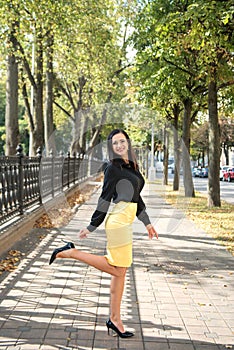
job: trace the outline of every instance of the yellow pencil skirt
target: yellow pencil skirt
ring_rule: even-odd
[[[119,202],[114,206],[113,210],[109,213],[105,222],[105,227],[107,239],[107,248],[106,246],[107,253],[106,257],[109,264],[116,266],[123,267],[129,267],[132,263],[132,224],[135,218],[137,209],[137,203]]]

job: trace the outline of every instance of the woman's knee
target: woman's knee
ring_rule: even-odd
[[[127,270],[127,268],[125,267],[116,267],[116,276],[119,277],[125,277]]]

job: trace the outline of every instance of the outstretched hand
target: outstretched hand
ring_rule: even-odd
[[[79,238],[82,239],[87,238],[87,235],[91,232],[86,228],[82,229],[81,229],[79,233]]]
[[[152,224],[148,224],[146,227],[148,232],[149,239],[153,239],[154,235],[158,240],[158,234],[153,225]]]

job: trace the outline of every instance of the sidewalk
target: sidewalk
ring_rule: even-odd
[[[77,349],[84,350],[94,349],[109,350],[119,349],[144,350],[203,350],[234,349],[234,259],[222,246],[184,217],[183,213],[174,209],[159,196],[161,190],[159,186],[151,184],[145,188],[143,195],[150,216],[160,234],[159,240],[149,241],[143,225],[138,219],[134,224],[134,263],[128,271],[122,307],[122,313],[125,326],[129,330],[134,330],[135,334],[133,338],[125,340],[107,335],[105,322],[109,315],[109,294],[110,276],[96,270],[77,261],[65,260],[57,260],[49,267],[48,262],[53,249],[64,244],[61,240],[72,241],[83,250],[98,254],[105,254],[105,234],[102,226],[85,240],[80,241],[77,236],[78,229],[87,224],[92,213],[95,208],[100,190],[95,193],[87,203],[83,204],[69,224],[60,232],[52,231],[29,256],[22,261],[17,270],[9,275],[0,286],[1,295],[0,306],[0,350],[50,350],[54,349],[67,350]]]

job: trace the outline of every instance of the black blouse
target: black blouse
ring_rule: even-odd
[[[143,222],[145,226],[150,224],[150,220],[146,211],[146,207],[140,195],[140,193],[143,187],[145,182],[143,177],[139,171],[134,169],[132,164],[126,164],[121,158],[114,164],[109,162],[104,171],[104,180],[101,194],[98,201],[97,207],[91,218],[89,226],[87,227],[90,232],[94,231],[104,220],[109,208],[111,200],[112,202],[117,203],[121,201],[137,203],[137,210],[136,215],[139,220]]]

